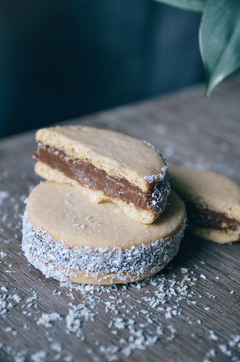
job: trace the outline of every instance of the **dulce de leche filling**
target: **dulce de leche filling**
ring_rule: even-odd
[[[202,208],[200,205],[196,205],[192,202],[186,202],[186,205],[188,217],[190,221],[194,221],[195,222],[200,226],[204,228],[211,228],[219,230],[234,230],[232,231],[240,230],[240,222],[234,219],[228,217],[227,215],[206,209]]]
[[[160,207],[154,202],[153,193],[156,187],[160,189],[161,185],[157,182],[149,184],[150,190],[146,193],[142,192],[142,190],[125,179],[111,176],[107,174],[104,170],[101,170],[89,163],[84,162],[78,159],[75,159],[68,156],[62,151],[56,149],[45,145],[39,144],[38,152],[33,152],[33,156],[37,158],[40,161],[46,164],[52,168],[61,172],[66,176],[78,182],[82,186],[88,187],[93,190],[100,190],[107,196],[111,198],[118,198],[126,202],[134,204],[137,208],[154,212]]]

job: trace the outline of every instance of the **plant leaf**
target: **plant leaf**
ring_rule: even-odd
[[[155,0],[175,7],[178,7],[186,10],[202,12],[206,3],[206,0]]]
[[[208,97],[216,86],[218,84],[229,75],[235,71],[240,67],[240,0],[208,0],[204,10],[201,23],[199,37],[200,49],[206,73],[206,79],[207,83],[206,92],[206,97]]]

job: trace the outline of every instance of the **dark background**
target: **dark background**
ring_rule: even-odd
[[[148,0],[44,0],[38,1],[26,0],[2,1],[0,3],[0,137],[36,128],[118,105],[173,91],[204,80],[204,73],[198,47],[198,32],[201,14],[185,11]]]

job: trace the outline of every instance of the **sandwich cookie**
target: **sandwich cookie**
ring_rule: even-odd
[[[194,234],[209,240],[219,243],[226,243],[240,240],[240,187],[235,182],[223,175],[209,170],[202,170],[184,167],[171,167],[170,172],[171,173],[170,182],[172,187],[183,199],[186,206],[189,223],[189,230]]]
[[[46,181],[40,184],[33,189],[28,198],[23,221],[23,235],[22,248],[29,262],[38,269],[47,277],[52,277],[58,280],[94,284],[107,284],[133,282],[148,277],[164,268],[177,253],[184,231],[186,214],[183,202],[173,191],[169,197],[168,204],[164,212],[154,223],[147,225],[129,219],[118,206],[113,203],[102,203],[97,205],[90,202],[87,196],[82,194],[78,188],[70,185]]]
[[[152,145],[123,134],[107,130],[78,126],[70,126],[41,129],[36,132],[36,139],[38,143],[38,151],[32,154],[39,160],[35,166],[35,172],[46,180],[78,186],[89,198],[91,202],[98,203],[106,201],[111,201],[117,204],[130,218],[143,223],[150,224],[164,211],[170,189],[168,178],[168,165],[165,159]]]

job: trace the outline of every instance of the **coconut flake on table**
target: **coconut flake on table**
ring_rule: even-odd
[[[7,256],[7,254],[1,250],[0,253],[0,258],[5,258],[3,257]]]
[[[33,362],[45,362],[47,357],[47,352],[43,350],[41,350],[31,355],[31,358]]]
[[[42,324],[43,325],[47,328],[51,327],[52,326],[52,322],[61,320],[62,319],[59,313],[52,313],[48,314],[46,313],[42,313],[42,316],[38,319],[37,324],[38,325]]]

